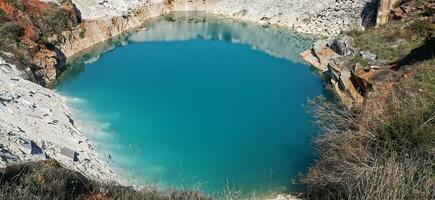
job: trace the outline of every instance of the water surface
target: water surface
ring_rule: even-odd
[[[316,132],[304,107],[307,99],[322,94],[321,80],[305,65],[299,62],[298,54],[311,44],[311,40],[280,30],[204,16],[187,17],[181,16],[154,19],[142,30],[122,40],[120,45],[94,59],[79,63],[65,75],[57,88],[61,93],[78,100],[70,102],[77,116],[86,126],[81,129],[91,137],[101,155],[107,160],[110,153],[112,165],[127,179],[138,184],[149,183],[175,187],[198,187],[212,193],[220,193],[228,186],[246,193],[257,191],[261,192],[285,188],[292,190],[298,189],[292,182],[300,171],[304,171],[313,159],[310,141]]]

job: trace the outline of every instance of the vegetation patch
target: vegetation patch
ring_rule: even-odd
[[[50,4],[37,0],[30,0],[26,1],[16,0],[5,0],[13,8],[8,11],[0,9],[0,51],[4,51],[10,53],[15,56],[3,58],[10,63],[15,64],[18,68],[24,72],[26,78],[37,83],[40,79],[41,73],[36,72],[42,68],[38,67],[33,60],[38,51],[45,49],[52,50],[65,41],[65,39],[62,33],[71,30],[77,26],[79,21],[77,16],[74,16],[74,11],[69,12],[67,9],[75,9],[69,5],[67,7],[54,4]],[[60,54],[59,59],[61,63],[63,58]]]
[[[86,31],[88,31],[84,28],[83,27],[80,31],[79,36],[81,38],[85,38],[86,34]]]
[[[309,101],[311,111],[315,117],[315,122],[323,133],[315,141],[315,147],[319,158],[306,175],[301,180],[308,188],[307,199],[435,199],[435,63],[434,54],[435,50],[434,35],[435,26],[431,18],[413,15],[399,21],[393,21],[377,28],[371,28],[363,32],[353,32],[349,33],[354,38],[356,51],[369,51],[376,54],[379,59],[385,60],[387,64],[370,80],[374,85],[372,91],[368,92],[364,105],[348,109],[337,103],[326,102],[324,98],[317,98]],[[352,60],[365,66],[369,63],[357,54]],[[426,1],[412,1],[412,5],[423,5]]]
[[[433,67],[435,63],[433,59],[415,65],[416,70],[416,76],[408,79],[403,79],[388,98],[383,112],[379,113],[369,108],[349,110],[339,105],[328,102],[321,98],[310,101],[311,109],[316,117],[316,122],[324,134],[315,140],[316,149],[320,158],[302,181],[309,186],[308,197],[312,199],[433,199],[435,192],[435,104],[435,71]]]
[[[369,51],[376,54],[379,58],[387,61],[388,62],[394,62],[410,53],[414,49],[422,45],[426,38],[427,29],[434,25],[427,20],[420,19],[418,20],[414,20],[394,21],[382,26],[378,28],[370,28],[363,32],[352,32],[351,35],[354,39],[358,51]]]
[[[20,1],[22,0],[6,0],[7,4],[8,3],[13,7],[21,11],[26,11],[26,6]]]
[[[129,187],[121,186],[115,183],[100,183],[88,179],[78,172],[69,170],[62,167],[54,160],[35,162],[10,166],[0,172],[0,199],[9,199],[11,196],[18,200],[49,199],[88,199],[98,199],[102,200],[119,199],[144,200],[142,199],[163,200],[207,200],[211,199],[199,192],[174,190],[162,191],[152,187],[148,187],[138,190]]]

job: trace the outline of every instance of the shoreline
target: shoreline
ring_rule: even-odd
[[[0,147],[16,155],[22,161],[28,161],[36,159],[31,156],[24,154],[16,135],[24,135],[33,140],[40,146],[46,146],[45,150],[48,156],[55,159],[67,168],[78,171],[92,178],[108,181],[123,182],[98,154],[84,134],[72,123],[73,119],[69,116],[71,112],[65,97],[60,95],[54,90],[50,90],[29,81],[24,80],[15,66],[6,63],[1,65],[2,71],[0,73],[2,85],[0,91],[5,91],[11,96],[15,95],[25,98],[20,98],[14,102],[8,102],[4,107],[8,107],[18,103],[19,108],[13,112],[17,120],[24,119],[23,125],[11,124],[1,119],[11,120],[11,116],[0,114],[0,126],[8,133],[0,133],[5,135],[0,144],[6,144],[5,147]],[[130,10],[127,15],[114,15],[110,17],[87,19],[81,24],[80,28],[64,34],[67,39],[60,49],[68,59],[73,58],[87,51],[93,51],[95,47],[117,37],[123,37],[131,31],[135,31],[152,18],[176,11],[199,11],[238,21],[255,23],[266,26],[277,26],[304,34],[313,34],[317,32],[294,27],[295,21],[286,22],[279,18],[260,16],[253,17],[239,12],[246,9],[232,10],[225,10],[220,1],[213,0],[205,1],[189,1],[185,0],[177,1],[173,4],[167,4],[161,0],[154,0],[135,9]],[[35,111],[29,112],[25,111],[29,106],[27,102],[34,102],[36,107],[51,108],[47,110],[57,114],[48,114],[52,119],[57,121],[55,125],[51,124],[46,125],[46,112],[36,112],[40,116],[35,119]],[[59,152],[63,145],[73,148],[82,153],[79,164],[65,158]],[[56,101],[55,106],[44,104],[51,101]],[[316,35],[325,36],[321,29]],[[36,134],[31,130],[42,130]],[[82,30],[85,30],[85,36],[81,36]],[[24,91],[14,91],[19,87]],[[59,136],[64,136],[63,140],[59,140]],[[54,135],[47,137],[47,132]],[[0,161],[0,166],[7,164]],[[32,95],[24,96],[24,92]],[[219,4],[219,9],[213,9]],[[43,138],[51,140],[47,142]],[[34,126],[29,122],[34,122]],[[4,98],[3,93],[0,97]],[[12,87],[4,87],[7,85]]]
[[[283,29],[276,27],[265,28],[258,24],[225,18],[218,16],[208,17],[205,23],[218,24],[225,28],[222,32],[214,33],[216,35],[220,35],[229,29],[234,34],[229,41],[244,44],[271,56],[280,58],[297,63],[303,61],[298,58],[299,54],[287,55],[284,50],[289,50],[293,52],[300,52],[309,47],[314,40],[307,38],[299,38],[299,34],[292,32],[288,29]],[[190,30],[198,30],[192,27],[186,28],[181,28],[177,25],[185,21],[188,24],[197,24],[196,21],[203,23],[203,12],[198,13],[182,12],[175,12],[173,18],[176,22],[166,22],[165,17],[150,19],[155,21],[148,22],[140,29],[126,33],[117,37],[117,39],[111,39],[105,42],[97,44],[95,48],[90,49],[90,52],[84,51],[70,62],[79,64],[72,68],[72,72],[65,71],[63,75],[68,79],[74,75],[74,71],[82,71],[84,66],[83,62],[96,59],[101,55],[121,45],[132,42],[153,41],[167,41],[189,39],[200,35],[204,37],[209,32],[195,31],[191,32]],[[85,122],[84,126],[88,127],[87,121],[92,124],[106,123],[100,120],[92,120],[95,113],[90,113],[91,118],[75,118],[78,120]],[[114,166],[112,168],[119,175],[130,174],[130,172]],[[138,184],[135,180],[131,180],[131,175],[118,177],[125,179],[121,182],[130,182],[130,184]],[[271,35],[276,37],[277,43],[268,43],[263,41]],[[111,130],[107,129],[104,130],[96,128],[103,131],[93,131],[93,133],[106,133],[108,137],[112,137]],[[80,113],[87,110],[85,104],[76,116],[84,116]],[[112,156],[117,157],[108,150],[101,157],[106,159],[109,152]],[[240,30],[243,30],[253,34],[244,35]],[[150,34],[151,37],[142,36],[140,33]],[[286,47],[281,49],[275,49],[276,45]],[[170,31],[177,28],[179,34]],[[98,149],[106,150],[111,148],[99,148],[95,146]],[[168,24],[173,24],[174,27],[168,27]],[[265,43],[259,42],[256,39],[257,38]],[[159,31],[152,32],[153,28]],[[97,143],[102,141],[98,141],[99,136],[97,136]],[[60,77],[60,81],[65,77]],[[257,42],[260,45],[256,47]],[[259,32],[259,34],[252,35]],[[184,37],[177,37],[181,35]],[[157,36],[155,39],[153,36]]]
[[[152,18],[175,12],[187,12],[198,11],[217,16],[234,20],[254,23],[265,26],[275,26],[291,30],[296,33],[310,35],[317,37],[326,37],[337,34],[345,30],[358,29],[363,29],[361,20],[361,16],[349,15],[336,11],[335,6],[362,12],[364,6],[369,0],[360,0],[352,3],[346,2],[337,2],[330,0],[326,0],[318,5],[314,3],[314,9],[309,11],[297,9],[309,9],[303,2],[295,4],[289,3],[285,0],[277,3],[270,1],[268,6],[278,6],[274,4],[285,3],[283,7],[272,8],[264,13],[258,13],[258,9],[262,6],[267,6],[262,4],[246,5],[240,2],[231,4],[229,0],[175,0],[168,3],[162,0],[155,0],[144,4],[140,3],[129,5],[127,10],[117,12],[98,7],[99,14],[87,13],[83,14],[85,17],[79,28],[66,33],[65,31],[64,35],[67,40],[59,48],[67,58],[73,57],[81,52],[89,49],[96,45],[141,27],[147,21]],[[289,8],[295,12],[290,15],[283,15],[284,10]],[[82,7],[79,0],[76,3],[79,10]],[[228,4],[234,5],[235,9],[223,5]],[[341,16],[346,19],[346,23],[341,19],[336,16]],[[325,25],[328,29],[318,28]],[[121,2],[123,0],[118,0],[114,3]],[[324,14],[318,16],[318,12]]]
[[[0,97],[6,100],[0,103],[0,123],[1,131],[0,143],[2,152],[8,152],[14,156],[15,160],[0,161],[0,166],[4,167],[9,163],[32,161],[46,159],[42,157],[34,154],[25,147],[23,139],[28,139],[33,141],[48,157],[56,160],[64,167],[78,171],[94,179],[105,180],[109,182],[116,181],[118,178],[108,165],[99,157],[87,138],[78,128],[71,116],[71,112],[68,107],[67,99],[53,90],[45,88],[35,83],[26,80],[21,77],[21,72],[13,65],[7,63],[0,57]],[[70,158],[61,154],[61,149],[65,147],[78,152],[79,161],[74,161]]]

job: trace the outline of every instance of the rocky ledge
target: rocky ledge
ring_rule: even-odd
[[[50,158],[54,159],[67,168],[78,171],[97,180],[116,180],[115,175],[105,162],[101,160],[86,137],[80,133],[75,124],[66,105],[66,99],[55,92],[22,78],[22,72],[18,70],[14,65],[7,63],[0,57],[0,168],[5,166],[9,163],[28,161],[43,160]],[[61,152],[64,147],[77,153],[76,159],[69,157],[65,152]]]
[[[368,90],[370,85],[368,79],[374,75],[373,71],[378,69],[385,64],[376,60],[376,55],[369,52],[359,52],[364,60],[369,62],[368,68],[363,68],[359,63],[352,63],[352,59],[357,52],[355,51],[353,38],[345,34],[343,34],[326,40],[320,40],[314,43],[312,48],[301,53],[302,58],[323,73],[327,83],[331,86],[336,95],[343,104],[348,107],[353,107],[354,104],[362,104],[364,100],[364,95]]]
[[[435,3],[429,2],[420,5],[416,5],[411,1],[402,3],[393,8],[392,2],[397,2],[393,0],[380,0],[380,11],[378,17],[378,25],[383,25],[390,20],[397,20],[391,25],[382,29],[390,32],[375,33],[377,29],[372,29],[373,34],[367,33],[373,38],[365,38],[364,41],[360,41],[359,49],[355,43],[354,38],[347,34],[342,34],[318,41],[313,44],[311,48],[305,51],[300,54],[303,59],[323,73],[327,85],[333,90],[337,97],[346,107],[351,108],[364,104],[370,94],[378,88],[377,93],[388,92],[394,82],[388,79],[398,79],[396,78],[386,78],[395,72],[399,74],[398,72],[401,66],[431,58],[433,55],[434,39]],[[387,47],[372,46],[368,43],[376,39],[380,40],[375,42],[387,45]],[[405,58],[394,58],[404,53],[410,53]],[[407,38],[410,33],[413,34],[412,39]],[[372,52],[364,49],[372,49]],[[381,56],[375,55],[378,53],[383,55]]]

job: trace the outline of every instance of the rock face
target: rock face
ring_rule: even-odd
[[[319,40],[313,44],[312,48],[305,51],[300,54],[302,58],[303,59],[321,71],[324,72],[328,71],[328,65],[331,59],[338,57],[339,55],[330,48],[331,44],[330,45],[330,41],[324,40]]]
[[[81,172],[86,175],[95,179],[112,181],[110,180],[115,180],[115,175],[104,162],[100,160],[89,141],[79,131],[70,117],[69,111],[66,105],[66,99],[53,91],[42,87],[35,83],[26,80],[21,77],[21,72],[17,70],[15,66],[7,63],[0,57],[0,167],[4,167],[8,162],[29,161],[44,159],[39,156],[36,156],[23,145],[23,140],[28,139],[43,150],[47,156],[56,160],[67,168]],[[77,163],[60,154],[63,147],[67,147],[73,149],[79,153],[78,159]]]
[[[167,12],[166,7],[162,4],[147,4],[132,10],[123,16],[116,16],[109,18],[104,18],[93,20],[87,20],[80,24],[80,27],[71,31],[65,32],[63,34],[66,41],[60,46],[60,50],[64,53],[66,57],[70,57],[97,44],[119,35],[131,29],[139,27],[147,20],[152,17],[155,17]]]
[[[315,43],[312,48],[307,50],[301,54],[302,58],[318,69],[322,71],[325,76],[326,82],[330,85],[337,97],[346,107],[350,108],[354,106],[363,104],[366,96],[370,89],[372,84],[370,79],[380,70],[382,65],[368,65],[369,69],[365,69],[366,67],[352,61],[354,54],[359,53],[365,59],[370,60],[371,63],[376,63],[381,61],[376,60],[376,55],[372,54],[369,52],[355,52],[353,45],[353,39],[347,35],[340,35],[331,39],[320,41]]]
[[[297,1],[291,0],[219,0],[214,7],[209,8],[210,12],[220,14],[245,20],[255,21],[268,24],[268,23],[281,25],[294,28],[298,32],[314,34],[328,36],[337,34],[344,30],[348,30],[360,27],[362,22],[361,15],[366,4],[370,2],[369,0],[323,0],[319,1],[305,0],[299,0]]]
[[[30,62],[33,64],[32,69],[34,77],[40,85],[49,85],[57,78],[58,72],[65,60],[65,56],[54,48],[58,43],[62,43],[63,39],[58,33],[76,25],[81,22],[81,18],[79,12],[71,1],[63,1],[62,5],[58,6],[37,0],[33,0],[19,1],[19,3],[10,3],[14,1],[0,0],[0,9],[12,23],[23,30],[23,34],[19,37],[22,47],[18,47],[20,52],[25,52],[24,54],[30,58]]]
[[[100,3],[95,0],[72,0],[80,11],[82,17],[86,20],[81,24],[79,28],[64,34],[67,39],[60,47],[61,51],[68,57],[70,57],[97,44],[131,29],[138,27],[144,23],[147,19],[173,11],[201,11],[233,18],[257,22],[263,24],[276,24],[292,28],[298,32],[315,34],[320,35],[333,35],[342,31],[360,27],[362,22],[361,13],[369,0],[347,0],[343,1],[327,0],[318,1],[304,0],[299,1],[287,0],[173,0],[158,0],[144,1],[140,0],[132,1],[119,0],[107,1]],[[343,47],[349,44],[349,41],[342,41]],[[323,68],[326,68],[326,64],[322,64]],[[331,52],[325,52],[326,55]]]
[[[353,57],[355,51],[353,38],[345,34],[343,34],[336,37],[331,45],[331,49],[343,56],[348,56]]]
[[[38,68],[35,74],[38,82],[43,84],[44,85],[51,83],[55,81],[57,77],[57,71],[56,67],[58,63],[58,57],[56,53],[47,49],[43,49],[37,53],[36,54],[33,59],[34,62]]]

